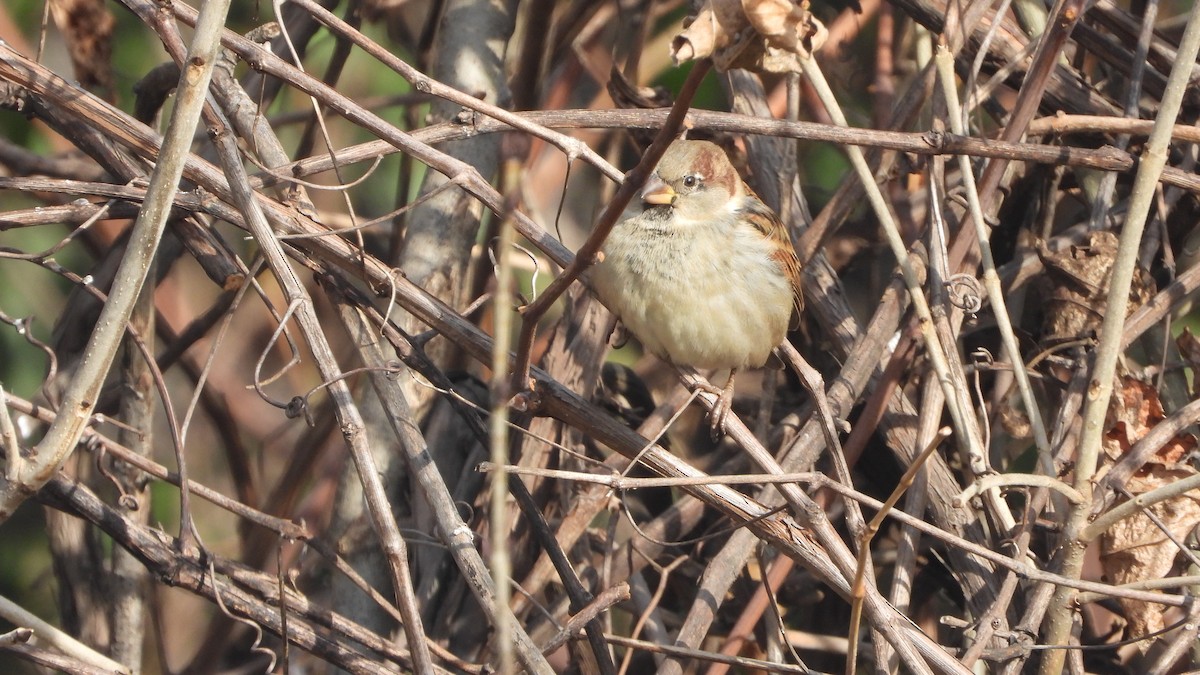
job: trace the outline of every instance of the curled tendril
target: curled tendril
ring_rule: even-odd
[[[991,439],[991,424],[988,413],[988,409],[982,387],[981,372],[985,367],[989,367],[994,364],[994,356],[985,348],[981,347],[970,353],[976,366],[973,370],[973,389],[976,399],[976,403],[982,423],[981,427],[983,434],[983,447],[990,447]]]
[[[950,277],[946,283],[949,294],[949,301],[956,307],[968,314],[974,315],[982,308],[983,300],[983,293],[978,279],[968,274],[957,274]]]
[[[964,209],[969,209],[969,203],[961,187],[951,190],[948,196],[949,200],[958,205]],[[999,225],[999,219],[993,215],[985,215],[985,224],[993,229]]]
[[[97,470],[104,478],[108,480],[118,493],[118,504],[124,509],[132,512],[137,511],[142,507],[136,496],[127,490],[126,481],[117,475],[110,463],[107,451],[107,447],[97,435],[91,433],[82,443],[85,450],[94,455],[94,463]],[[134,480],[134,489],[141,489],[141,481]]]
[[[284,410],[286,416],[290,419],[294,419],[303,415],[307,416],[307,400],[305,396],[296,395],[287,404]]]
[[[983,347],[980,347],[972,351],[970,355],[974,363],[978,366],[989,368],[995,364],[995,359],[990,351]]]
[[[253,375],[253,388],[264,401],[276,407],[286,410],[290,404],[284,404],[270,397],[263,388],[282,376],[292,367],[300,362],[299,352],[287,332],[286,326],[289,319],[299,306],[302,301],[298,299],[291,302],[283,315],[279,318],[277,326],[270,339],[261,352],[254,368]],[[291,348],[291,357],[288,363],[281,367],[278,372],[264,380],[261,376],[262,367],[268,355],[278,340],[281,334],[287,336],[288,343]]]
[[[526,305],[537,300],[537,282],[540,270],[539,262],[535,254],[527,248],[515,243],[511,246],[522,253],[529,258],[532,268],[532,274],[530,282],[531,287],[532,299],[528,301],[520,294],[518,294],[522,305]],[[496,237],[491,240],[487,247],[488,256],[493,268],[493,275],[499,276],[499,257],[495,249],[500,238]]]
[[[43,352],[47,359],[47,372],[43,379],[48,382],[54,379],[58,370],[57,355],[51,347],[34,336],[31,328],[34,317],[12,318],[0,311],[0,323],[5,323],[11,325],[17,334],[23,338],[26,342]],[[50,402],[57,404],[55,399]]]
[[[333,192],[348,190],[363,183],[371,177],[380,165],[384,157],[380,155],[375,157],[372,164],[361,177],[349,182],[336,185],[329,185],[302,180],[294,176],[290,176],[281,171],[273,169],[260,162],[254,155],[245,150],[239,149],[243,157],[252,163],[262,172],[275,178],[281,182],[293,184],[316,190]]]
[[[384,373],[386,378],[392,381],[396,381],[405,369],[404,365],[401,361],[395,360],[390,360],[385,363]]]
[[[274,672],[277,656],[274,651],[261,645],[264,636],[262,628],[258,623],[247,618],[236,614],[229,610],[224,601],[218,582],[214,563],[209,558],[207,566],[214,599],[220,611],[228,618],[249,627],[253,632],[255,637],[249,649],[253,653],[259,654],[268,658],[269,663],[263,672]],[[281,604],[281,618],[287,608]],[[284,640],[288,639],[285,633]],[[280,621],[286,621],[283,617]],[[282,596],[279,601],[283,602]]]

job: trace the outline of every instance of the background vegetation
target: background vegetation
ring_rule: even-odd
[[[0,13],[0,423],[0,575],[0,670],[34,673],[35,664],[71,672],[421,671],[770,672],[1181,672],[1200,668],[1196,369],[1200,352],[1186,319],[1200,274],[1195,264],[1197,95],[1192,3],[869,1],[809,7],[828,30],[802,75],[672,63],[668,49],[694,8],[679,0],[332,0],[234,4],[200,127],[172,127],[183,50],[210,39],[185,3],[9,0]],[[723,143],[758,193],[783,215],[805,268],[805,318],[788,340],[808,362],[740,377],[735,422],[720,442],[709,439],[698,375],[641,354],[636,342],[610,349],[611,316],[573,279],[572,258],[620,198],[621,173],[680,127]],[[167,136],[190,148],[177,194],[146,188]],[[146,261],[147,289],[116,323],[101,317],[139,287],[117,269]],[[156,205],[166,211],[163,240],[143,244],[132,224]],[[88,346],[109,323],[125,330],[122,346]],[[704,3],[765,9],[778,2]],[[76,416],[79,436],[57,435]]]

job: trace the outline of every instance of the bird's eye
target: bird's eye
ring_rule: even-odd
[[[686,175],[683,179],[683,183],[684,187],[690,188],[694,188],[698,184],[699,180],[695,175]]]

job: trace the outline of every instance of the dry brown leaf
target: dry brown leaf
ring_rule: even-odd
[[[1119,386],[1111,402],[1107,420],[1108,430],[1103,441],[1103,449],[1108,459],[1114,462],[1119,459],[1166,417],[1158,392],[1151,386],[1132,377],[1127,376],[1120,379]],[[1195,438],[1191,434],[1183,433],[1176,436],[1162,446],[1147,462],[1148,467],[1151,463],[1172,468],[1197,445]]]
[[[1032,426],[1015,385],[1005,396],[1001,404],[997,408],[996,414],[1005,432],[1014,439],[1032,439]]]
[[[1044,245],[1039,245],[1038,254],[1044,263],[1046,275],[1055,285],[1047,304],[1042,341],[1050,344],[1094,336],[1100,325],[1107,300],[1109,279],[1118,248],[1117,235],[1110,231],[1090,232],[1084,243],[1059,251],[1052,251]],[[1128,312],[1132,313],[1154,295],[1154,281],[1145,270],[1137,268],[1131,287]]]
[[[695,17],[685,20],[684,29],[672,42],[671,50],[672,56],[676,63],[712,56],[716,51],[729,45],[743,29],[748,26],[748,21],[742,12],[739,0],[707,0]]]
[[[1177,546],[1153,521],[1145,511],[1140,511],[1111,527],[1101,538],[1101,561],[1106,576],[1111,583],[1119,584],[1164,577],[1170,572],[1178,552]],[[1126,375],[1120,379],[1108,413],[1109,430],[1104,437],[1105,469],[1119,459],[1166,417],[1157,391],[1154,387]],[[1195,468],[1178,462],[1196,443],[1189,434],[1180,434],[1162,447],[1124,486],[1131,495],[1139,495],[1196,473]],[[1154,504],[1148,509],[1177,540],[1183,540],[1200,521],[1200,490],[1194,490],[1182,496]],[[1142,636],[1164,628],[1163,606],[1139,601],[1119,600],[1129,624],[1129,637]],[[1152,643],[1142,642],[1143,650]]]
[[[749,23],[759,34],[765,37],[771,45],[795,51],[796,45],[795,26],[804,20],[807,11],[789,0],[742,0],[742,7]]]
[[[1120,378],[1109,409],[1107,423],[1108,429],[1104,445],[1105,453],[1113,460],[1117,460],[1156,425],[1165,418],[1164,412],[1156,390],[1152,387],[1134,378],[1127,376]]]
[[[1190,327],[1185,327],[1176,339],[1176,343],[1180,351],[1181,355],[1188,363],[1191,367],[1200,367],[1200,342],[1190,329]]]
[[[758,72],[799,72],[801,58],[806,58],[823,44],[827,36],[826,28],[808,12],[806,2],[798,4],[790,0],[707,0],[695,17],[685,22],[683,31],[672,41],[671,54],[676,63],[710,57],[717,69],[743,68]]]
[[[66,38],[76,78],[83,86],[108,100],[112,100],[113,75],[111,58],[112,38],[115,21],[103,0],[50,0],[50,11],[56,25]]]
[[[1134,515],[1118,522],[1101,537],[1101,561],[1107,581],[1117,585],[1166,577],[1173,567],[1178,548],[1144,511],[1140,511]],[[1176,540],[1182,541],[1200,522],[1200,490],[1193,490],[1177,498],[1157,503],[1149,508]],[[1129,623],[1128,638],[1146,635],[1164,627],[1164,606],[1135,600],[1118,599]],[[1138,495],[1195,474],[1196,470],[1185,464],[1173,469],[1153,463],[1145,474],[1132,477],[1125,487],[1133,494]],[[1152,641],[1140,643],[1143,650],[1149,647]]]
[[[1043,246],[1039,247],[1038,253],[1045,266],[1046,275],[1056,284],[1047,307],[1043,341],[1052,342],[1077,339],[1093,333],[1098,329],[1102,316],[1101,312],[1106,299],[1109,275],[1116,255],[1117,237],[1107,230],[1090,233],[1087,242],[1055,253]]]

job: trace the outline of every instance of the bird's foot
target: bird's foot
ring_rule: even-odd
[[[608,343],[614,349],[621,349],[627,344],[629,337],[629,332],[622,321],[618,318],[609,335]]]
[[[709,393],[717,395],[717,399],[709,413],[710,431],[710,436],[714,442],[718,441],[725,435],[727,418],[731,410],[734,396],[734,378],[737,370],[733,370],[730,375],[724,388],[718,387],[707,382],[703,383],[700,388]]]

